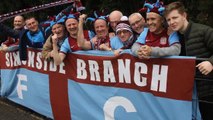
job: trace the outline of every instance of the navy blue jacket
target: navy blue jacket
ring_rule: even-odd
[[[48,35],[45,33],[43,28],[41,27],[39,27],[39,29],[42,33],[44,38],[44,40],[41,44],[41,42],[33,43],[29,39],[27,35],[27,32],[28,34],[29,30],[23,30],[20,34],[19,39],[20,37],[19,46],[19,51],[20,59],[23,60],[27,60],[28,57],[27,52],[27,47],[38,48],[42,48],[44,43],[45,43],[46,40],[49,35]]]

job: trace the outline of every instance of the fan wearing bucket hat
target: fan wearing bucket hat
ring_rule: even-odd
[[[52,60],[53,56],[53,42],[51,41],[55,41],[56,38],[57,40],[57,44],[59,48],[60,48],[62,44],[67,37],[67,33],[65,29],[64,22],[66,17],[65,16],[56,21],[52,21],[50,22],[50,26],[52,33],[47,39],[44,45],[43,44],[42,54],[42,58],[49,61],[50,60]]]
[[[134,44],[131,50],[132,50],[133,54],[140,58],[140,59],[144,58],[148,58],[151,56],[158,57],[174,55],[179,55],[181,46],[179,42],[179,38],[177,32],[170,32],[167,27],[167,26],[164,25],[165,21],[164,17],[162,15],[165,8],[164,9],[163,3],[158,0],[157,1],[157,2],[152,4],[148,3],[144,3],[144,8],[141,9],[146,11],[146,19],[147,27],[149,28],[144,28],[144,30],[140,35],[137,40]]]

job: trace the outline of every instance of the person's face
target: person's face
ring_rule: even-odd
[[[110,25],[114,32],[116,30],[116,26],[120,20],[120,16],[114,15],[113,15],[109,17],[110,23]]]
[[[14,29],[20,29],[24,27],[25,23],[24,19],[22,18],[24,17],[18,16],[17,15],[14,19],[13,26],[14,24]]]
[[[76,19],[70,18],[71,19],[67,19],[65,23],[67,31],[69,32],[70,36],[75,37],[76,37],[78,30],[78,21]]]
[[[56,24],[52,26],[52,32],[53,34],[57,34],[57,36],[59,39],[64,37],[65,35],[65,30],[64,25],[60,24]]]
[[[126,41],[131,37],[132,33],[130,31],[123,29],[122,29],[118,31],[117,34],[121,41],[124,42]]]
[[[148,14],[147,12],[147,19],[146,17],[147,22],[146,20],[149,29],[151,33],[152,32],[156,34],[158,34],[162,31],[163,27],[163,18],[158,14],[153,12],[149,12]]]
[[[108,29],[109,29],[105,20],[99,19],[95,21],[94,26],[95,31],[98,38],[105,38],[108,34]]]
[[[26,22],[26,26],[28,29],[29,30],[33,32],[39,31],[38,30],[38,22],[35,18],[32,18],[28,19],[24,22]]]
[[[186,14],[185,13],[181,14],[176,10],[172,10],[166,17],[167,22],[170,28],[174,31],[183,31],[184,27],[184,24],[187,19],[186,18]]]
[[[135,15],[133,17],[132,15],[129,19],[129,22],[131,27],[136,33],[140,34],[143,30],[145,22],[145,21],[143,17],[141,19],[139,16]]]

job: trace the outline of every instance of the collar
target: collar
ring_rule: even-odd
[[[38,31],[32,32],[34,31],[29,31],[30,35],[34,35],[40,32],[40,29],[36,30]]]

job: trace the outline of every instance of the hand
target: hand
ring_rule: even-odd
[[[212,64],[208,61],[204,61],[200,63],[196,66],[201,73],[205,75],[209,74],[213,69],[213,68]]]
[[[7,45],[3,44],[2,43],[1,50],[3,51],[7,51],[8,49]]]
[[[79,21],[84,22],[87,16],[86,14],[83,14],[79,16]]]
[[[120,53],[124,50],[122,49],[116,49],[118,50],[114,50],[114,55],[116,56],[120,55]]]
[[[53,44],[57,44],[58,42],[58,38],[57,34],[55,34],[52,36],[52,40]]]
[[[150,47],[146,45],[142,46],[141,46],[137,52],[139,60],[140,59],[149,59],[150,57],[151,51],[151,47]]]
[[[54,55],[54,51],[52,50],[49,54],[50,56],[48,57],[53,57]]]
[[[144,46],[141,46],[141,48],[143,55],[148,56],[152,55],[151,54],[151,50],[152,51],[151,47],[146,45],[142,45]]]
[[[112,50],[107,44],[103,43],[104,44],[99,45],[99,49],[102,50],[108,51]]]
[[[93,37],[91,41],[94,45],[98,44],[98,40],[96,35],[95,37]]]
[[[51,56],[51,52],[48,52],[44,59],[47,60],[49,60]]]
[[[109,34],[109,38],[115,37],[115,33],[114,32],[110,32]]]

